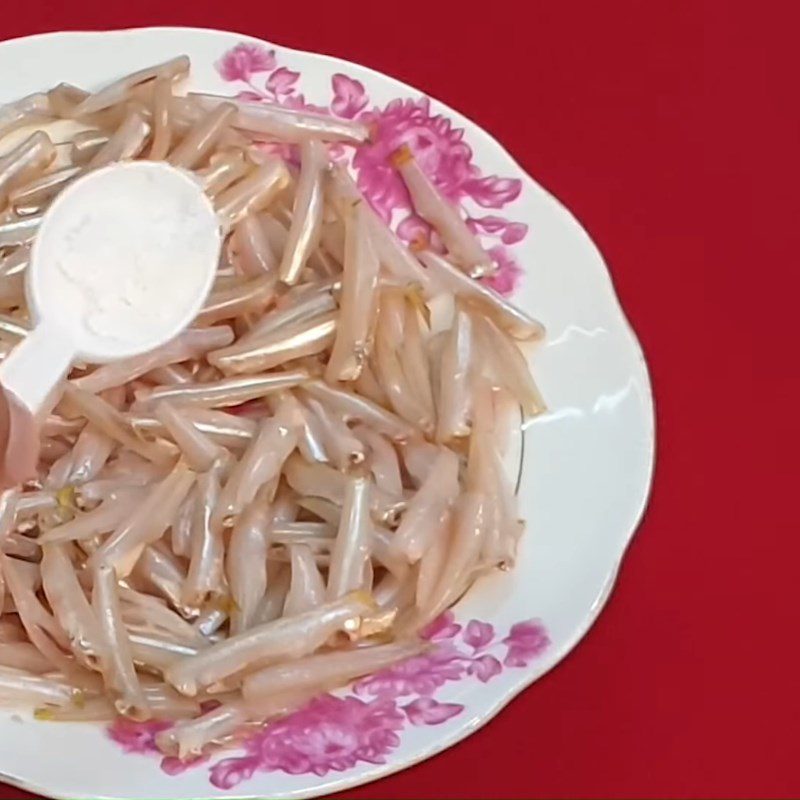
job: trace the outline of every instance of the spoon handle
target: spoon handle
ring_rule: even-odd
[[[49,412],[48,406],[55,398],[54,394],[62,380],[66,375],[77,352],[70,338],[47,321],[43,321],[35,328],[13,349],[0,366],[0,385],[5,393],[13,395],[18,403],[25,407],[34,417],[42,411]]]

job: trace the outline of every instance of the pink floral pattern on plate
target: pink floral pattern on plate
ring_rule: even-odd
[[[357,681],[346,695],[322,694],[297,711],[264,726],[242,742],[243,753],[221,759],[210,767],[209,780],[218,788],[231,789],[259,772],[282,771],[289,774],[313,774],[321,776],[350,769],[360,763],[383,764],[400,743],[400,735],[406,726],[438,726],[461,714],[465,707],[461,703],[438,700],[435,696],[444,685],[473,678],[485,684],[501,674],[505,668],[525,668],[551,644],[543,623],[535,619],[514,624],[504,638],[498,638],[493,624],[473,619],[463,627],[449,610],[421,632],[432,646],[422,654]],[[171,724],[157,721],[140,723],[121,718],[109,727],[109,736],[128,753],[159,754],[155,744],[155,735]],[[161,768],[171,776],[209,761],[207,755],[184,763],[173,757],[162,758]]]
[[[495,290],[506,295],[513,293],[523,273],[510,248],[525,238],[528,232],[527,224],[498,215],[470,216],[462,204],[468,199],[482,208],[499,210],[515,200],[521,192],[521,180],[484,174],[474,162],[472,149],[464,139],[464,132],[443,115],[432,113],[428,97],[392,100],[384,108],[370,107],[370,99],[362,82],[340,73],[333,75],[331,81],[332,97],[328,108],[310,104],[297,88],[302,75],[278,64],[276,52],[258,44],[241,43],[226,52],[215,66],[223,80],[243,85],[237,95],[242,100],[271,102],[290,108],[325,112],[366,123],[372,131],[370,141],[355,150],[351,164],[361,191],[381,217],[392,225],[400,237],[408,243],[426,241],[436,249],[442,246],[428,225],[414,213],[408,193],[399,174],[391,162],[391,155],[402,145],[409,146],[425,172],[446,198],[464,212],[468,225],[480,238],[498,267],[495,275],[484,280]],[[292,148],[281,146],[276,149],[293,162],[297,158]],[[331,147],[333,157],[343,158],[349,148]]]

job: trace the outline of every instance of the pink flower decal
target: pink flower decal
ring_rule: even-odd
[[[362,83],[343,74],[335,74],[332,78],[333,99],[331,103],[331,110],[340,117],[351,119],[364,109],[369,101]]]
[[[472,163],[472,151],[463,140],[463,130],[454,128],[445,116],[431,114],[429,100],[424,97],[417,100],[399,99],[390,102],[383,111],[377,110],[363,113],[359,118],[373,127],[372,140],[358,148],[353,159],[353,166],[358,172],[358,184],[377,211],[388,221],[394,209],[411,209],[410,198],[402,180],[391,162],[391,155],[403,144],[408,145],[423,169],[446,198],[455,203],[468,193],[463,188],[467,181],[479,175],[479,171]]]
[[[455,618],[452,611],[446,611],[422,629],[419,634],[421,638],[433,641],[440,641],[454,638],[461,630],[461,626],[454,622]]]
[[[503,668],[499,660],[493,656],[487,654],[474,659],[470,664],[467,670],[469,674],[474,676],[483,683],[487,682],[493,677],[501,673]]]
[[[279,103],[282,107],[296,111],[309,110],[317,110],[316,108],[307,104],[303,94],[295,94],[291,93],[280,99]]]
[[[528,227],[525,223],[509,223],[506,227],[505,231],[501,234],[501,239],[505,245],[511,245],[519,242],[527,235]]]
[[[251,103],[256,102],[260,102],[263,98],[261,95],[253,91],[247,90],[239,92],[236,96],[236,99],[245,102]]]
[[[254,73],[267,72],[276,66],[275,52],[257,44],[247,43],[240,43],[226,53],[215,65],[221,77],[227,81],[234,81],[238,80],[249,82]]]
[[[172,723],[168,721],[151,720],[144,722],[136,722],[124,717],[119,717],[108,727],[107,732],[110,738],[118,743],[126,753],[138,753],[159,752],[155,744],[155,737],[157,733],[172,727]]]
[[[298,111],[308,111],[326,114],[328,113],[327,109],[307,102],[305,97],[302,93],[298,94],[291,93],[281,97],[276,100],[282,107]],[[290,91],[294,92],[294,88]]]
[[[260,765],[259,759],[254,756],[250,757],[229,758],[222,760],[212,767],[210,774],[210,782],[218,788],[227,790],[233,788],[243,781],[251,778]]]
[[[441,703],[429,697],[422,697],[403,707],[410,722],[415,725],[438,725],[461,713],[464,709],[464,705],[453,703]]]
[[[299,73],[290,70],[284,67],[280,67],[271,73],[266,83],[267,90],[277,96],[290,94],[294,91],[293,87],[299,77]]]
[[[357,695],[366,695],[390,698],[415,694],[420,695],[431,695],[447,682],[460,680],[466,671],[462,654],[453,648],[446,646],[439,646],[429,651],[408,659],[394,666],[362,679],[355,684],[354,690]]]
[[[492,215],[481,218],[472,218],[467,221],[469,226],[473,232],[499,236],[503,243],[509,245],[519,242],[527,235],[528,227],[525,223],[510,222],[502,217]]]
[[[506,247],[496,245],[488,250],[497,268],[496,273],[490,277],[482,279],[484,283],[500,294],[508,296],[514,292],[523,273],[520,267]]]
[[[491,643],[494,637],[494,629],[492,624],[473,619],[467,625],[464,630],[462,637],[464,642],[476,650],[480,649]]]
[[[396,231],[399,238],[405,242],[412,248],[420,249],[425,248],[443,254],[446,250],[439,234],[430,225],[415,214],[410,215],[400,221]]]
[[[527,667],[529,662],[541,654],[550,645],[550,640],[544,627],[539,620],[530,620],[513,625],[503,642],[508,648],[506,656],[503,663],[509,667]]]
[[[269,725],[244,743],[249,755],[242,758],[223,759],[211,769],[211,782],[220,788],[232,788],[245,778],[250,777],[255,769],[270,771],[281,770],[290,774],[314,774],[322,777],[331,771],[343,771],[351,768],[361,761],[376,764],[385,763],[386,755],[400,743],[397,733],[404,726],[404,718],[394,702],[378,699],[367,703],[354,697],[339,698],[331,695],[322,695],[297,712]]]
[[[501,208],[518,197],[521,191],[521,181],[517,179],[505,179],[494,176],[480,178],[473,178],[465,183],[464,190],[475,202],[484,207],[491,208]]]
[[[398,237],[413,247],[418,247],[422,248],[431,246],[434,239],[434,235],[431,226],[415,214],[410,214],[401,221],[397,227],[397,233]]]
[[[179,775],[209,760],[209,755],[202,755],[184,760],[172,756],[164,757],[161,761],[160,768],[167,774],[174,776]]]

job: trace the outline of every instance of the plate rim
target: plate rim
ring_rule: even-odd
[[[444,109],[468,121],[471,126],[511,161],[522,179],[545,194],[574,223],[590,244],[599,259],[610,296],[634,351],[640,374],[643,404],[647,426],[645,444],[648,452],[645,487],[624,537],[624,543],[601,587],[597,597],[582,622],[550,657],[550,664],[542,671],[530,671],[521,676],[518,684],[506,690],[483,712],[427,747],[401,761],[382,764],[350,777],[343,773],[336,778],[336,786],[322,791],[314,787],[285,791],[279,796],[300,799],[322,796],[330,791],[339,792],[370,783],[412,767],[449,749],[489,723],[520,694],[563,662],[581,642],[604,610],[616,586],[619,574],[632,542],[641,527],[653,493],[657,450],[656,424],[658,419],[653,383],[644,347],[622,304],[608,262],[586,227],[560,198],[530,174],[500,140],[465,113],[434,95],[372,67],[329,53],[300,49],[234,29],[196,26],[160,25],[156,26],[137,26],[95,30],[79,29],[49,31],[12,37],[0,41],[0,49],[22,43],[66,36],[101,36],[159,32],[233,35],[263,45],[278,47],[289,53],[328,60],[368,72],[380,80],[387,80],[431,99]],[[59,792],[27,779],[0,770],[0,781],[24,790],[58,800],[84,800],[85,793]],[[234,800],[255,800],[264,794],[234,792],[224,795]],[[96,795],[94,800],[119,800],[116,795]],[[195,800],[219,800],[213,795],[199,796]]]

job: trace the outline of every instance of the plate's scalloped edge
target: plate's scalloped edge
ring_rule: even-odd
[[[548,196],[569,218],[595,251],[604,269],[608,292],[625,327],[638,359],[649,412],[647,439],[649,458],[645,490],[636,509],[622,549],[582,625],[548,658],[549,664],[542,670],[533,669],[503,695],[486,711],[462,723],[457,730],[416,754],[401,761],[379,765],[351,777],[339,776],[314,787],[283,792],[275,797],[299,800],[350,789],[388,776],[420,763],[448,749],[490,722],[516,697],[559,664],[573,651],[598,619],[610,597],[629,547],[641,524],[652,494],[656,459],[655,402],[652,383],[643,347],[622,305],[605,258],[584,226],[556,196],[532,177],[500,141],[468,117],[451,106],[426,92],[427,96],[445,110],[467,123],[481,136],[504,153],[519,171],[523,180]],[[304,56],[311,56],[366,71],[383,81],[387,80],[407,90],[421,91],[406,83],[369,67],[337,56],[292,48],[238,31],[190,26],[145,26],[108,30],[78,30],[49,32],[17,37],[0,41],[0,47],[52,37],[122,35],[149,32],[176,32],[187,31],[235,36]],[[0,771],[0,780],[26,791],[61,800],[85,800],[85,793],[58,792],[24,778]],[[255,800],[263,795],[233,793],[225,796],[233,800]],[[119,800],[117,795],[95,795],[93,800]],[[218,800],[217,796],[199,796],[195,800]]]

